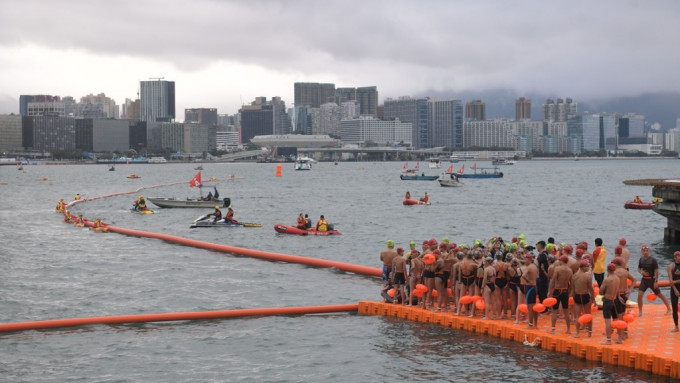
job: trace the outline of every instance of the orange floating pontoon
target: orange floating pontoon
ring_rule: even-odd
[[[676,379],[680,378],[680,338],[680,333],[670,333],[673,323],[670,315],[665,315],[665,306],[650,304],[644,305],[644,316],[636,318],[629,326],[629,337],[621,344],[603,345],[599,343],[604,340],[605,326],[601,311],[593,313],[593,336],[589,337],[582,331],[579,339],[566,334],[566,326],[563,318],[557,322],[556,334],[550,334],[550,315],[539,315],[538,329],[527,329],[524,323],[517,325],[513,324],[513,320],[484,320],[479,317],[470,317],[424,310],[420,308],[396,304],[362,301],[359,305],[359,314],[396,317],[408,320],[437,324],[455,329],[465,330],[516,341],[529,346],[536,346],[548,350],[564,353],[594,361],[633,368]],[[574,329],[572,322],[572,334]]]

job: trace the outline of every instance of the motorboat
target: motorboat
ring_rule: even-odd
[[[295,170],[311,170],[312,168],[312,164],[313,160],[311,158],[304,156],[300,156],[296,159],[295,164]]]
[[[194,199],[188,198],[184,199],[168,198],[150,198],[152,197],[146,199],[158,207],[165,208],[210,208],[215,206],[226,207],[230,206],[230,198],[224,198],[220,200],[212,200]]]
[[[441,162],[439,158],[430,158],[428,161],[428,168],[433,169],[439,169],[441,166]]]
[[[459,180],[457,174],[453,173],[443,173],[438,180],[438,181],[442,187],[455,187],[462,186],[462,184]]]
[[[471,168],[473,169],[473,173],[464,173],[464,164],[455,175],[460,179],[463,178],[476,178],[480,179],[495,178],[502,178],[503,174],[498,167],[477,167],[475,163]]]
[[[502,158],[497,158],[492,160],[492,165],[496,166],[501,165],[512,165],[516,164],[516,161]]]
[[[227,222],[223,219],[216,222],[214,222],[211,220],[205,220],[193,223],[190,226],[190,228],[197,228],[220,227],[251,227],[258,228],[263,226],[261,224],[253,223],[241,223],[239,222],[235,223],[231,222]]]
[[[416,180],[420,181],[429,180],[427,181],[435,180],[439,178],[439,176],[435,176],[425,175],[424,173],[418,174],[414,172],[410,172],[406,173],[400,174],[400,179],[403,180]]]

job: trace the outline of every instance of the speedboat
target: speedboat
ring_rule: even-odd
[[[193,223],[190,226],[190,228],[197,228],[218,227],[253,227],[258,228],[263,226],[261,224],[251,223],[240,223],[226,222],[223,219],[216,222],[214,222],[211,220],[205,220]]]
[[[224,207],[228,207],[230,204],[230,198],[225,198],[221,200],[212,200],[192,199],[188,198],[184,199],[168,198],[148,198],[146,199],[158,207],[167,208],[208,208],[216,206]]]
[[[454,173],[443,173],[439,179],[438,180],[438,181],[442,187],[457,187],[462,185],[462,183],[458,180],[458,176]]]
[[[400,179],[403,180],[429,180],[427,181],[435,180],[439,178],[439,176],[432,176],[426,175],[423,173],[420,175],[414,172],[410,172],[408,173],[400,174]]]
[[[439,158],[430,158],[428,161],[428,167],[431,169],[437,169],[441,167],[441,162]]]
[[[311,158],[304,156],[300,156],[296,159],[295,164],[295,170],[311,170],[312,168],[312,164],[313,160]]]
[[[492,160],[492,165],[496,166],[501,165],[512,165],[516,164],[516,161],[507,159],[499,158],[495,158],[497,159]]]
[[[154,214],[154,211],[151,210],[147,208],[139,210],[132,208],[131,211],[134,212],[141,214]]]
[[[653,202],[641,202],[627,201],[624,205],[625,210],[626,209],[630,209],[645,210],[652,209],[654,204]]]

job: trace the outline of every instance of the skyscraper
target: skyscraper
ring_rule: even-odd
[[[466,109],[465,118],[480,121],[486,120],[486,107],[485,103],[480,100],[474,100],[466,103]]]
[[[519,97],[521,98],[516,99],[515,106],[515,120],[519,121],[522,120],[531,119],[531,100],[523,97]]]
[[[314,108],[318,108],[323,104],[334,101],[335,97],[335,85],[331,83],[294,83],[294,102],[295,106],[308,106]]]
[[[377,86],[370,86],[368,87],[358,87],[356,90],[356,99],[360,104],[360,114],[363,115],[377,116],[378,96]]]
[[[162,80],[162,78],[158,78],[151,81],[140,81],[140,117],[141,121],[156,121],[169,122],[175,119],[175,82]]]
[[[413,98],[406,96],[395,99],[387,99],[384,103],[384,116],[386,120],[390,120],[399,119],[401,122],[412,123],[412,145],[416,148],[423,148],[428,146],[428,98]]]
[[[461,100],[452,99],[447,100],[428,100],[428,147],[435,147],[442,146],[450,148],[461,148],[463,143],[463,109]]]

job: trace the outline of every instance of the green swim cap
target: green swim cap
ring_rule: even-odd
[[[451,243],[450,242],[450,241],[448,237],[444,237],[442,241],[442,243],[447,244]]]
[[[567,243],[563,242],[561,242],[560,244],[560,248],[561,247],[563,248],[567,246]]]
[[[465,244],[460,244],[459,246],[461,249],[469,247]]]
[[[546,250],[548,251],[552,251],[554,248],[554,244],[550,243],[546,245]]]
[[[393,247],[394,245],[394,244],[393,240],[388,240],[387,242],[387,246],[389,247]]]
[[[517,237],[521,240],[524,240],[525,239],[525,235],[523,234],[521,234]]]
[[[526,241],[522,239],[520,242],[521,247],[522,246],[526,246]]]
[[[416,243],[414,241],[410,241],[409,246],[412,248],[410,249],[414,249],[416,247]]]

